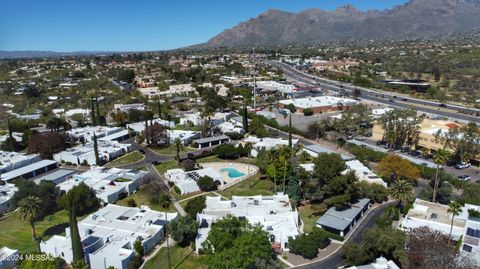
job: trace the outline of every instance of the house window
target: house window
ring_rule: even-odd
[[[479,229],[467,228],[467,230],[466,234],[469,236],[476,237],[476,238],[480,238],[480,231]]]
[[[472,252],[472,247],[468,245],[464,244],[462,249],[464,249],[462,250],[470,253]]]

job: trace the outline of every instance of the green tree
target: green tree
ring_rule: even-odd
[[[180,152],[186,149],[185,148],[185,147],[182,140],[181,139],[177,137],[178,138],[175,138],[173,145],[175,149],[176,153],[177,162],[180,163]]]
[[[217,190],[217,186],[211,177],[207,176],[203,176],[198,179],[197,183],[200,189],[200,190],[208,192],[208,191],[212,191]]]
[[[197,213],[199,213],[203,211],[203,210],[206,206],[206,200],[205,196],[199,196],[188,200],[188,201],[185,207],[185,211],[190,218],[195,219],[196,219]]]
[[[65,268],[66,263],[63,259],[49,255],[49,259],[24,259],[20,261],[17,265],[19,269],[61,269]],[[43,254],[45,253],[28,253],[28,255]]]
[[[163,207],[163,208],[167,208],[171,205],[172,201],[170,195],[166,192],[162,192],[159,197],[159,205]]]
[[[95,191],[83,183],[81,183],[74,187],[69,191],[57,199],[58,206],[67,210],[69,215],[70,237],[71,237],[73,257],[73,262],[78,262],[83,261],[84,257],[83,247],[81,243],[77,221],[77,216],[82,216],[97,210],[100,206],[100,200],[95,196]]]
[[[202,245],[203,251],[206,255],[206,262],[211,268],[226,269],[238,269],[249,268],[254,265],[258,259],[268,261],[271,259],[271,245],[268,239],[268,235],[261,226],[253,226],[248,223],[246,219],[241,220],[232,216],[228,216],[223,219],[213,224],[206,241]]]
[[[248,113],[247,109],[246,102],[244,102],[243,107],[243,111],[242,120],[243,128],[246,134],[247,133],[249,132],[248,119]]]
[[[454,220],[455,216],[459,216],[462,211],[462,205],[459,203],[455,201],[453,201],[449,203],[449,207],[447,211],[448,214],[449,212],[452,216],[451,221],[450,233],[449,234],[450,238],[451,238],[453,227]]]
[[[265,127],[263,122],[260,117],[254,117],[251,122],[249,128],[250,132],[260,138],[268,136],[268,133]]]
[[[388,177],[392,180],[397,180],[397,179],[413,181],[417,180],[420,176],[420,170],[416,167],[409,161],[397,155],[393,154],[389,154],[381,159],[376,166],[376,170],[384,177]]]
[[[18,207],[17,211],[18,215],[22,220],[26,221],[30,224],[31,228],[32,236],[32,241],[38,240],[37,239],[35,228],[35,222],[42,216],[43,212],[43,201],[39,197],[31,196],[27,196],[18,202]]]
[[[100,157],[99,154],[98,146],[97,142],[97,138],[95,132],[93,134],[93,141],[94,151],[96,164],[98,167],[101,163]]]
[[[94,99],[92,96],[90,102],[91,102],[90,106],[91,112],[90,110],[91,114],[91,122],[94,127],[96,124],[95,108]]]
[[[394,199],[398,201],[400,204],[405,205],[409,202],[413,200],[414,196],[413,195],[413,185],[407,181],[403,180],[399,180],[394,182],[390,188],[390,193]]]
[[[179,244],[184,246],[195,240],[197,233],[198,223],[188,216],[181,217],[172,221],[168,224],[168,228],[173,239],[179,243]]]
[[[439,149],[434,155],[433,159],[436,165],[435,180],[434,187],[433,191],[432,202],[436,203],[436,197],[439,185],[439,174],[440,166],[444,166],[445,164],[448,160],[450,156],[448,155],[450,155],[448,151],[444,149]]]

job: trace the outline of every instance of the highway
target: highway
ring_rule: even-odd
[[[474,114],[480,113],[480,109],[469,108],[451,104],[447,104],[446,107],[440,107],[441,103],[411,97],[388,92],[360,87],[311,75],[298,70],[288,64],[277,61],[264,60],[266,64],[281,68],[286,76],[292,79],[308,85],[316,85],[321,87],[322,89],[334,92],[346,92],[351,93],[355,88],[360,90],[360,98],[369,101],[380,103],[392,107],[407,109],[414,109],[422,112],[458,120],[480,124],[480,118],[473,115],[465,114],[458,112],[459,110],[463,111],[467,111]]]

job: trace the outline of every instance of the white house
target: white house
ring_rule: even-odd
[[[124,139],[128,137],[129,133],[125,128],[121,127],[94,126],[88,126],[82,127],[72,129],[65,132],[70,136],[80,141],[85,142],[89,142],[93,141],[93,135],[95,134],[98,140],[109,141],[119,141]]]
[[[1,248],[0,249],[0,269],[14,268],[18,259],[19,254],[18,250],[11,249],[7,247],[3,247]]]
[[[222,133],[224,134],[229,133],[234,133],[243,134],[244,132],[243,126],[242,124],[238,122],[233,120],[231,120],[221,123],[214,127],[214,128],[218,130]]]
[[[263,149],[265,150],[269,150],[280,146],[288,146],[288,142],[289,143],[287,139],[273,138],[264,137],[266,138],[260,138],[253,136],[249,136],[242,141],[246,144],[252,144],[251,156],[256,157],[257,157],[258,153]],[[297,139],[292,139],[292,147],[296,146],[299,140]]]
[[[135,132],[136,133],[142,133],[145,129],[145,121],[140,121],[142,122],[131,123],[126,125],[126,128],[131,130]],[[165,127],[171,128],[175,128],[175,124],[173,121],[169,121],[158,118],[156,119],[151,120],[153,121],[148,121],[149,126],[153,124],[159,124]]]
[[[272,245],[278,247],[282,250],[288,251],[288,237],[294,238],[299,235],[298,222],[299,216],[297,211],[292,209],[288,196],[278,192],[275,196],[263,196],[261,195],[248,197],[246,196],[233,196],[231,200],[222,200],[221,197],[206,197],[206,207],[202,212],[197,214],[197,220],[200,224],[197,237],[195,243],[197,254],[202,247],[202,243],[207,240],[209,232],[213,223],[229,215],[246,218],[251,225],[259,224],[270,234],[269,239]]]
[[[472,259],[477,266],[480,266],[480,219],[478,215],[480,211],[480,206],[477,205],[465,204],[459,217],[466,220],[466,222],[463,237],[462,245],[461,249],[461,253]],[[472,215],[472,212],[476,212],[476,215]]]
[[[377,258],[374,263],[372,263],[365,265],[354,266],[346,268],[344,269],[400,269],[400,267],[396,265],[394,261],[390,260],[385,259],[387,258],[381,257],[379,258]]]
[[[223,185],[225,184],[223,175],[219,173],[214,169],[210,167],[192,171],[185,172],[181,169],[171,169],[166,171],[165,176],[169,182],[174,183],[180,190],[182,195],[183,194],[200,191],[200,189],[197,183],[198,179],[204,176],[207,176],[213,179],[214,182],[219,185]]]
[[[20,168],[31,164],[37,162],[41,160],[40,156],[37,154],[32,154],[28,155],[20,153],[14,152],[4,151],[0,151],[0,174],[1,174]]]
[[[196,112],[192,113],[187,113],[183,115],[184,116],[180,118],[180,125],[185,125],[190,124],[194,126],[198,126],[203,124],[203,121],[200,115],[200,112]]]
[[[148,253],[164,238],[165,228],[170,221],[177,219],[178,213],[167,213],[155,211],[145,206],[139,208],[127,207],[109,204],[88,216],[78,223],[79,232],[86,259],[89,262],[92,269],[105,269],[109,267],[113,267],[119,269],[127,269],[129,262],[133,260],[135,253],[133,245],[137,240],[141,242],[145,253]],[[65,232],[66,236],[55,235],[48,240],[40,243],[40,251],[62,258],[69,263],[72,262],[73,258],[70,234],[70,228],[66,228]]]
[[[77,145],[77,146],[67,149],[58,153],[54,154],[53,158],[58,161],[69,162],[73,164],[78,165],[85,163],[89,165],[96,165],[96,159],[93,142],[89,142],[89,143]],[[98,141],[97,144],[99,157],[102,162],[106,162],[111,161],[119,157],[132,150],[132,144],[127,144],[119,143],[115,141]]]
[[[167,136],[169,137],[170,143],[172,143],[178,138],[181,140],[184,145],[187,145],[191,143],[196,139],[200,137],[200,132],[196,131],[173,130],[172,130],[167,130]]]
[[[144,183],[147,172],[143,171],[113,168],[92,167],[91,169],[81,174],[74,175],[63,182],[57,185],[61,190],[67,192],[75,186],[81,183],[83,183],[90,187],[96,192],[96,196],[106,203],[113,203],[122,198],[122,196],[128,196],[134,192]]]
[[[387,183],[385,182],[368,168],[359,161],[357,160],[350,160],[352,161],[347,161],[346,164],[348,168],[344,173],[349,171],[353,171],[359,180],[360,182],[364,181],[369,183],[383,185],[386,189],[387,187]]]
[[[5,181],[0,181],[0,214],[12,209],[13,205],[12,199],[14,195],[18,190],[18,189],[15,185],[10,183],[6,183]]]

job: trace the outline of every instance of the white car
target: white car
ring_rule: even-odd
[[[468,175],[460,175],[462,176],[458,176],[458,180],[459,179],[463,181],[468,181],[472,178]]]
[[[472,165],[469,163],[462,162],[457,164],[456,163],[455,168],[460,169],[464,169],[469,167]]]

